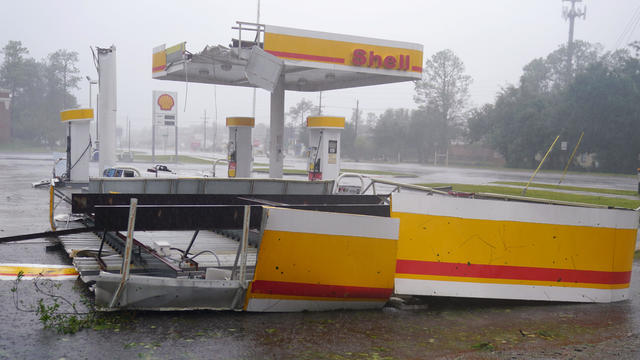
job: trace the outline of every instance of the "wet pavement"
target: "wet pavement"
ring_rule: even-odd
[[[27,311],[44,295],[36,291],[31,281],[22,281],[19,286],[16,306],[11,289],[14,285],[12,281],[0,281],[0,359],[83,359],[118,358],[181,359],[204,358],[227,359],[419,359],[446,358],[481,359],[507,358],[526,359],[596,359],[605,358],[640,359],[640,262],[636,261],[633,268],[631,300],[610,304],[572,304],[426,298],[427,309],[407,310],[388,308],[377,311],[338,311],[319,313],[266,314],[203,311],[158,313],[150,312],[130,312],[106,315],[93,329],[86,329],[72,335],[63,335],[43,327],[35,313]],[[48,230],[48,192],[31,188],[31,183],[48,177],[51,169],[50,157],[25,156],[9,158],[0,154],[0,236]],[[70,264],[62,250],[47,250],[47,240],[31,240],[23,243],[0,244],[0,263]],[[63,295],[81,308],[86,288],[80,282],[62,281],[48,284],[49,291]],[[594,176],[603,180],[602,186],[618,182]],[[576,179],[571,185],[595,181]],[[499,177],[504,176],[487,174],[483,177]],[[624,177],[621,183],[632,181]]]

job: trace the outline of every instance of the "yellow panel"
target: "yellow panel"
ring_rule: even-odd
[[[64,267],[60,268],[56,267],[52,268],[46,267],[46,265],[40,266],[26,266],[13,265],[9,266],[0,266],[0,275],[17,276],[20,271],[25,276],[37,276],[39,275],[45,277],[50,276],[73,275],[78,275],[76,269],[72,267]]]
[[[346,236],[289,232],[266,230],[263,235],[258,256],[254,280],[262,280],[295,283],[350,286],[393,289],[397,241],[393,240]]]
[[[477,264],[540,268],[581,270],[611,272],[625,272],[631,270],[636,239],[636,230],[501,221],[468,219],[440,216],[423,215],[393,212],[391,217],[400,218],[400,228],[398,250],[398,259],[448,263]]]
[[[93,113],[93,109],[74,109],[70,110],[60,111],[61,122],[67,121],[80,120],[93,119],[94,114]]]
[[[337,117],[319,116],[307,117],[307,126],[311,128],[312,127],[319,127],[326,128],[324,127],[341,128],[345,127],[345,117]]]
[[[353,61],[355,50],[359,49],[364,51],[367,58],[367,63],[361,66],[364,67],[384,69],[384,65],[369,67],[368,62],[370,51],[381,57],[383,61],[387,56],[395,57],[396,66],[390,70],[414,72],[422,73],[422,51],[410,49],[356,43],[332,40],[280,34],[270,33],[266,33],[265,38],[264,47],[265,51],[269,52],[279,57],[298,60],[338,64],[349,66],[357,66]],[[409,61],[404,71],[400,69],[400,55],[405,56],[409,56]]]
[[[183,42],[168,48],[164,51],[168,54],[170,54],[176,52],[180,52],[184,51],[185,43],[186,42]]]
[[[164,50],[153,54],[152,65],[152,71],[153,73],[157,72],[162,71],[166,68],[166,51]]]
[[[255,125],[255,119],[252,117],[227,117],[226,120],[226,126],[237,126],[254,127]]]

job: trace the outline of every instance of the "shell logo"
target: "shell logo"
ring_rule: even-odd
[[[172,109],[175,104],[173,97],[167,94],[163,94],[157,98],[157,103],[162,111],[168,111]]]

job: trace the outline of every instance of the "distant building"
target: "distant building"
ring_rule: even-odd
[[[455,144],[449,146],[448,150],[449,160],[450,163],[471,165],[474,166],[497,166],[502,167],[505,163],[505,159],[499,153],[480,144]]]
[[[0,89],[0,142],[8,141],[11,137],[11,130],[10,107],[10,90]]]

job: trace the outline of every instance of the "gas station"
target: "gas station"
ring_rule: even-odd
[[[251,179],[253,117],[228,117],[228,177],[129,178],[91,177],[85,192],[58,196],[69,201],[72,213],[84,216],[87,226],[56,231],[54,224],[54,185],[50,185],[49,218],[56,237],[71,236],[61,241],[69,253],[99,252],[73,261],[83,281],[94,282],[95,302],[100,310],[150,310],[204,309],[279,312],[382,308],[392,295],[431,296],[574,302],[614,302],[628,299],[639,212],[584,204],[486,193],[462,194],[370,177],[370,186],[379,183],[395,186],[391,192],[367,194],[368,187],[351,194],[339,194],[341,134],[345,126],[345,117],[308,116],[309,141],[307,169],[308,180],[283,179],[284,91],[321,91],[417,80],[422,76],[422,45],[418,44],[249,23],[236,22],[237,38],[228,46],[208,46],[199,53],[189,53],[184,42],[168,48],[163,45],[153,48],[153,79],[261,88],[271,92],[269,178]],[[115,47],[98,48],[100,99],[100,171],[115,162]],[[93,116],[91,110],[76,109],[61,113],[61,120],[69,125],[69,133],[78,140],[70,143],[68,160],[73,162],[71,178],[88,177],[88,128]],[[161,92],[155,101],[163,112],[171,110],[177,103]],[[45,232],[4,238],[6,242],[42,237]],[[171,242],[154,240],[154,231],[170,231]],[[172,114],[160,113],[164,125],[175,121]],[[80,244],[72,234],[87,234]],[[115,257],[101,253],[104,246]]]
[[[269,178],[283,178],[283,144],[285,108],[285,91],[313,92],[418,80],[422,77],[423,48],[421,44],[323,32],[244,22],[236,22],[237,38],[232,39],[230,46],[207,46],[199,53],[188,52],[185,42],[168,48],[164,45],[153,48],[152,79],[262,88],[270,92]],[[236,143],[236,147],[252,146],[248,144]],[[338,161],[336,175],[340,171]],[[237,162],[238,167],[247,166]],[[338,146],[330,150],[340,150]],[[339,160],[339,152],[334,155]]]

